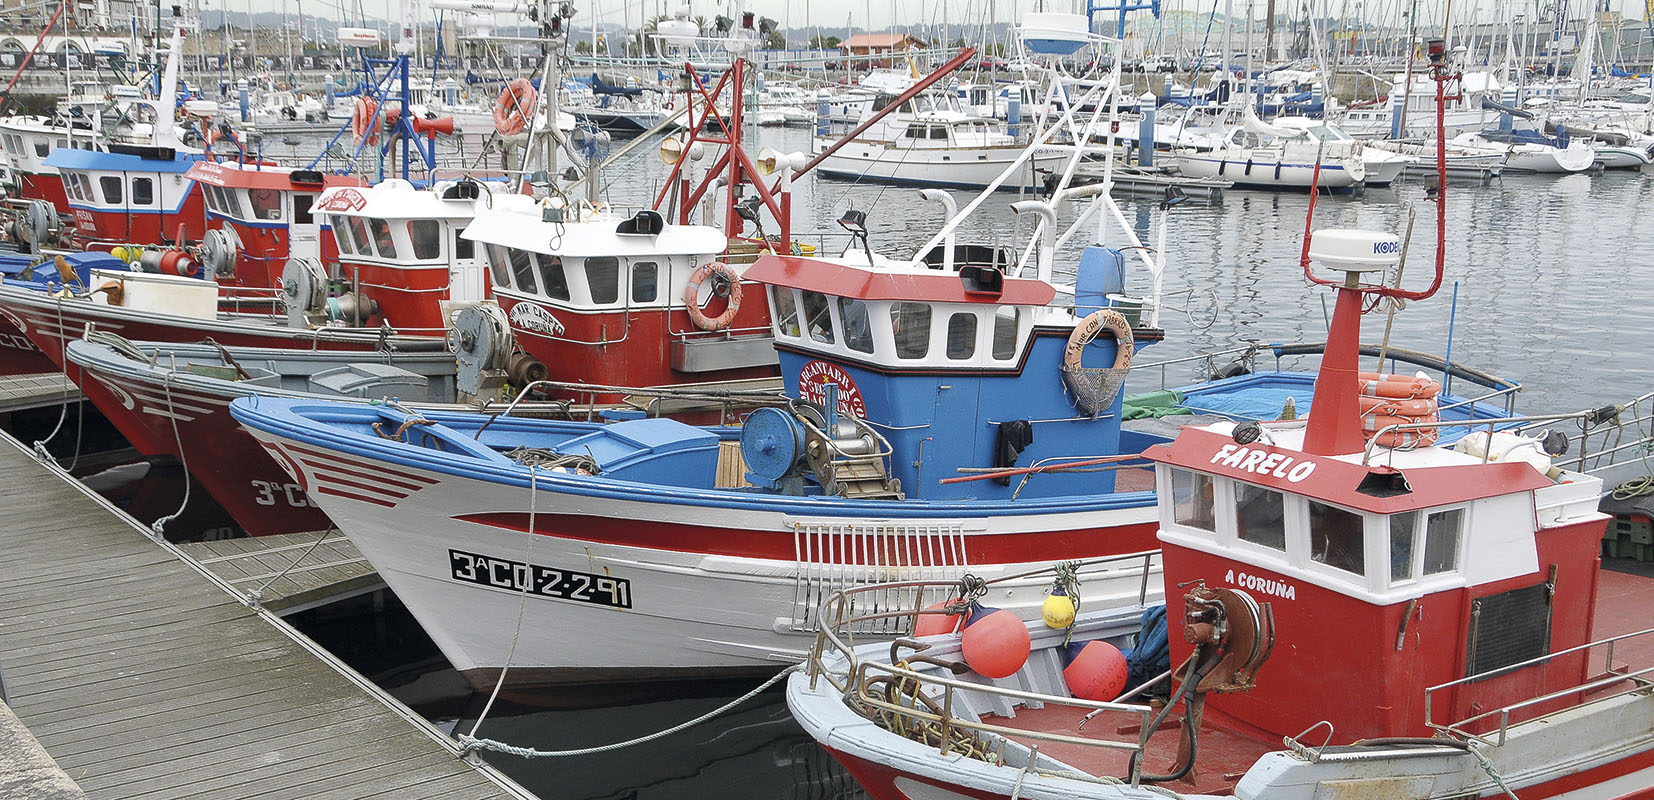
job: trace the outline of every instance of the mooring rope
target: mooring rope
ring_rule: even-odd
[[[537,493],[537,466],[529,462],[530,492],[529,516],[527,532],[527,544],[524,558],[525,572],[522,579],[523,583],[519,596],[519,605],[511,643],[504,663],[491,693],[469,734],[461,734],[458,738],[460,742],[477,741],[474,737],[487,717],[505,681],[518,646],[526,609],[526,600],[529,588],[533,581],[532,547],[536,533]],[[473,748],[467,747],[462,753],[468,752]]]
[[[190,500],[191,479],[178,425],[178,414],[171,392],[171,382],[176,370],[176,357],[174,353],[172,367],[166,371],[163,383],[167,404],[167,409],[181,466],[184,472],[185,487],[182,502],[176,511],[155,521],[150,527],[156,538],[161,538],[164,534],[165,525],[181,516],[187,508]]]
[[[567,750],[544,751],[533,748],[518,747],[489,739],[481,739],[461,734],[457,738],[466,754],[481,749],[527,758],[567,757],[589,755],[610,752],[660,739],[702,723],[722,714],[757,696],[790,674],[801,669],[802,664],[787,667],[744,695],[698,717],[657,732],[625,741],[593,747]]]

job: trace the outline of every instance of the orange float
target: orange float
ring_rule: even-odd
[[[741,304],[743,293],[739,278],[727,264],[714,261],[699,266],[690,276],[683,297],[687,312],[695,325],[702,330],[711,331],[723,330],[731,325]],[[728,287],[728,301],[726,310],[716,317],[708,317],[699,305],[699,289],[702,282],[715,275],[720,277]]]

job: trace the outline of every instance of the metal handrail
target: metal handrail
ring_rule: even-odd
[[[1568,696],[1592,691],[1623,681],[1631,681],[1633,685],[1623,690],[1591,698],[1534,718],[1541,719],[1558,713],[1649,688],[1650,681],[1641,677],[1654,672],[1654,665],[1630,672],[1615,672],[1613,665],[1614,643],[1654,633],[1654,627],[1594,641],[1426,688],[1424,692],[1425,722],[1432,729],[1495,747],[1503,745],[1507,739],[1510,717],[1513,712]],[[1451,723],[1440,724],[1433,722],[1432,705],[1433,695],[1444,690],[1508,674],[1523,668],[1554,660],[1559,657],[1590,650],[1599,647],[1606,647],[1606,676],[1514,703]],[[1467,726],[1495,716],[1500,718],[1496,739],[1490,739],[1487,734],[1476,734],[1463,729]]]
[[[1388,433],[1430,430],[1455,427],[1487,428],[1490,435],[1498,425],[1519,426],[1525,429],[1537,423],[1542,423],[1573,420],[1588,422],[1599,412],[1592,410],[1566,413],[1514,416],[1481,419],[1441,420],[1394,424],[1383,427],[1372,434],[1365,447],[1361,466],[1368,466],[1374,454],[1375,447],[1386,449],[1377,444]],[[1489,458],[1489,452],[1483,452],[1484,464]]]

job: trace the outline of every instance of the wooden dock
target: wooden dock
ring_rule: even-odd
[[[256,596],[260,606],[285,616],[324,604],[381,588],[385,585],[370,564],[344,535],[336,531],[327,531],[177,544],[178,548],[244,596]]]
[[[78,388],[62,373],[43,373],[0,377],[0,413],[57,405],[78,401],[82,396]]]
[[[36,462],[13,438],[0,434],[0,478],[6,490],[0,506],[0,552],[7,553],[6,578],[0,582],[0,662],[12,709],[60,766],[93,798],[303,798],[307,800],[353,800],[357,798],[534,798],[488,765],[462,759],[453,741],[268,611],[245,604],[235,590],[53,467]]]

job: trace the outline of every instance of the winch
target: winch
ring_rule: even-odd
[[[803,495],[806,474],[815,479],[824,493],[859,499],[902,499],[900,480],[889,477],[885,459],[892,453],[888,441],[864,420],[838,410],[836,385],[828,385],[825,408],[805,401],[791,401],[786,408],[760,407],[748,417],[742,428],[741,447],[748,483],[792,495]]]

